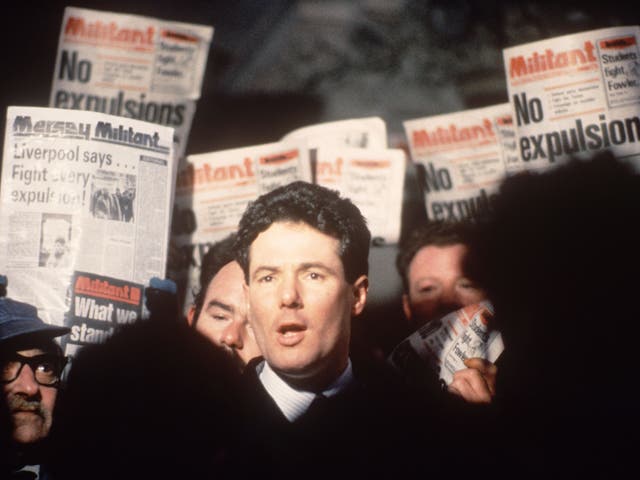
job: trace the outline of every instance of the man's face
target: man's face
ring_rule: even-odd
[[[246,299],[243,287],[244,283],[243,271],[237,262],[230,262],[217,273],[208,285],[201,312],[197,320],[195,328],[214,343],[234,356],[244,364],[248,363],[251,359],[260,355],[260,351],[255,341],[252,329],[248,321],[246,306]],[[189,316],[189,321],[193,325],[193,309]]]
[[[48,434],[52,423],[52,416],[57,394],[57,388],[38,384],[35,379],[34,373],[30,366],[25,364],[22,368],[18,377],[10,383],[3,385],[3,392],[6,398],[12,423],[13,440],[18,443],[32,443],[45,438]],[[16,352],[25,357],[31,357],[45,353],[43,350],[35,348]]]
[[[462,243],[445,246],[426,246],[419,250],[410,263],[408,273],[409,293],[402,296],[405,315],[416,326],[420,326],[460,308],[486,299],[485,293],[474,285],[463,273],[462,264],[467,248]]]
[[[302,386],[325,386],[339,376],[348,363],[351,316],[361,313],[366,301],[367,277],[363,275],[352,285],[346,281],[342,262],[339,256],[339,241],[303,223],[276,222],[258,236],[250,246],[248,298],[250,310],[249,316],[254,328],[256,339],[266,360],[273,369],[292,383]]]

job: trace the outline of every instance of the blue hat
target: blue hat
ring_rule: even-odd
[[[151,277],[149,287],[162,291],[173,294],[177,294],[177,286],[175,282],[169,279],[161,279],[158,277]]]
[[[28,334],[42,334],[54,338],[68,333],[71,329],[64,327],[54,326],[46,323],[38,317],[37,309],[32,305],[7,298],[0,298],[0,343],[4,341]]]

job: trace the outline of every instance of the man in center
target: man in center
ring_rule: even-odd
[[[240,223],[238,237],[238,260],[244,271],[248,298],[250,322],[265,360],[259,367],[259,380],[290,422],[294,421],[307,409],[318,392],[330,396],[345,388],[353,379],[349,356],[351,317],[361,313],[366,302],[368,283],[368,257],[370,233],[360,212],[350,201],[340,198],[336,193],[321,187],[297,181],[261,197],[248,208]],[[296,409],[288,405],[295,396]]]
[[[397,438],[410,438],[393,430],[405,424],[399,417],[409,411],[413,398],[407,399],[388,380],[385,373],[377,372],[373,377],[353,368],[349,355],[351,332],[351,318],[362,313],[367,298],[370,234],[363,216],[354,204],[327,188],[302,182],[295,182],[264,195],[249,205],[239,224],[237,247],[238,262],[244,271],[250,320],[264,360],[251,362],[245,371],[252,389],[246,397],[251,398],[255,422],[251,425],[253,438],[274,473],[284,473],[295,464],[314,463],[315,473],[339,465],[342,470],[350,468],[361,473],[363,468],[374,471],[385,457],[385,468],[396,464],[395,452],[406,452]],[[393,438],[392,447],[379,440]],[[399,409],[398,399],[404,403]]]

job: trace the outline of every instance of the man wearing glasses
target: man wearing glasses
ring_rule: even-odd
[[[9,416],[10,435],[15,447],[18,458],[13,460],[19,464],[37,464],[36,458],[43,440],[47,437],[51,428],[53,412],[56,400],[61,374],[66,362],[61,349],[54,338],[68,333],[69,329],[46,324],[38,317],[36,308],[28,304],[5,298],[0,298],[0,378]]]

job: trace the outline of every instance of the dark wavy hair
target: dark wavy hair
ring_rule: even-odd
[[[249,205],[240,220],[236,246],[236,259],[243,269],[246,280],[249,284],[249,260],[250,246],[260,233],[267,230],[273,223],[282,222],[304,223],[323,233],[339,240],[339,254],[344,268],[346,281],[353,283],[359,276],[368,274],[368,258],[371,235],[364,218],[359,210],[349,199],[341,198],[337,192],[318,185],[298,181],[281,187],[261,196]]]
[[[419,227],[412,231],[403,239],[399,245],[398,254],[396,258],[396,267],[398,272],[402,279],[403,287],[405,292],[409,291],[408,271],[411,263],[418,251],[427,246],[434,246],[443,247],[461,243],[462,244],[468,245],[472,231],[472,225],[462,222],[436,221],[432,221],[427,224]]]

